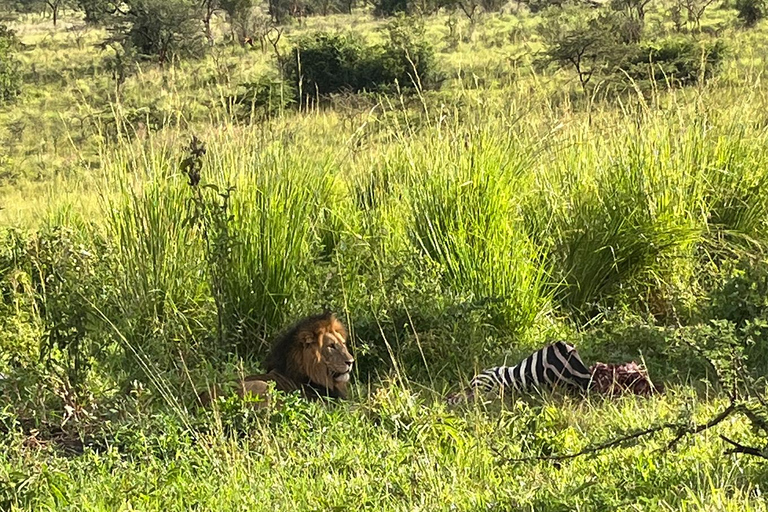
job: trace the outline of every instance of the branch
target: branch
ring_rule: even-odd
[[[677,435],[667,446],[667,450],[672,450],[682,438],[689,434],[696,434],[713,427],[725,420],[730,415],[737,411],[737,406],[733,401],[728,407],[715,417],[705,424],[698,425],[691,429],[681,427]]]
[[[679,427],[677,423],[669,423],[639,431],[620,437],[604,443],[585,448],[578,452],[572,454],[549,456],[539,456],[516,458],[508,458],[505,462],[523,462],[542,461],[546,460],[557,461],[567,460],[579,457],[584,455],[598,452],[624,443],[625,442],[668,429]]]
[[[706,423],[697,425],[692,428],[680,423],[667,423],[629,434],[600,444],[587,447],[576,453],[564,455],[524,457],[518,458],[507,458],[504,462],[524,462],[543,461],[547,460],[552,461],[560,461],[572,459],[585,455],[599,452],[622,444],[628,441],[636,439],[665,430],[675,429],[677,433],[676,437],[667,445],[666,449],[670,450],[685,436],[689,434],[696,434],[713,427],[719,424],[732,414],[740,410],[735,403],[731,403],[725,410]]]
[[[745,446],[737,442],[730,439],[723,435],[719,435],[721,439],[734,446],[734,448],[728,450],[724,453],[729,454],[739,453],[746,454],[756,456],[764,459],[768,459],[768,455],[762,450],[753,447]]]

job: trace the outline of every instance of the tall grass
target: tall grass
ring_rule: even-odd
[[[490,323],[514,336],[523,335],[546,310],[549,302],[544,288],[547,274],[546,253],[532,243],[523,227],[520,204],[527,190],[526,176],[530,161],[524,148],[519,148],[507,141],[481,135],[471,137],[467,140],[432,144],[412,158],[407,192],[412,212],[408,228],[409,238],[425,257],[440,266],[446,279],[445,291],[458,298],[480,303],[489,302],[493,313]]]
[[[312,263],[324,253],[333,250],[333,232],[326,241],[328,247],[323,246],[323,235],[327,234],[326,223],[333,223],[335,203],[333,176],[327,166],[320,162],[316,163],[297,155],[293,157],[269,152],[261,158],[255,158],[237,171],[231,224],[233,239],[230,267],[226,277],[227,300],[231,307],[231,331],[244,342],[253,342],[252,333],[272,334],[286,322],[292,314],[306,314],[312,303],[300,300],[302,292],[309,292],[305,277],[312,274]],[[209,169],[215,174],[228,172],[225,166]]]
[[[593,125],[620,121],[614,111],[585,122],[574,117],[570,126],[541,136],[539,116],[513,121],[514,132],[496,132],[483,127],[479,112],[457,109],[437,124],[428,108],[421,123],[412,123],[405,105],[381,106],[401,130],[361,158],[333,150],[340,139],[315,138],[289,128],[291,119],[273,121],[271,130],[234,128],[237,138],[210,131],[202,182],[233,189],[225,215],[230,238],[225,253],[215,255],[223,264],[223,311],[216,312],[209,278],[212,271],[200,227],[189,223],[191,190],[177,170],[182,153],[166,139],[150,136],[144,145],[105,154],[105,215],[108,237],[115,246],[122,311],[130,311],[141,327],[168,336],[168,315],[176,315],[171,336],[212,343],[216,315],[222,316],[229,338],[222,349],[237,347],[243,354],[264,352],[266,340],[292,317],[328,306],[341,307],[361,324],[361,333],[379,339],[380,320],[431,330],[434,318],[453,308],[481,311],[481,320],[501,336],[487,339],[473,357],[523,342],[561,314],[578,326],[594,321],[605,310],[622,305],[646,312],[673,285],[681,289],[695,285],[698,252],[712,231],[738,233],[758,241],[764,234],[766,201],[759,164],[765,136],[727,118],[716,118],[717,124],[693,121],[693,111],[681,110],[672,115],[641,109],[639,122],[596,133]],[[294,121],[301,124],[313,117],[330,134],[337,125],[334,116],[318,111]],[[491,103],[482,107],[489,123],[510,123]],[[461,351],[462,340],[444,339],[445,351]],[[415,276],[416,287],[404,283]]]
[[[180,176],[171,157],[160,151],[148,155],[142,166],[135,167],[124,160],[125,155],[118,153],[105,169],[114,188],[103,190],[102,197],[107,245],[113,253],[114,263],[111,267],[111,285],[114,289],[114,304],[110,311],[115,322],[131,341],[143,345],[159,339],[173,342],[167,347],[172,352],[174,342],[194,342],[195,334],[201,331],[199,323],[206,319],[205,306],[209,300],[201,257],[201,244],[198,236],[185,220],[190,212],[189,195],[184,178]],[[125,166],[133,172],[124,172]]]

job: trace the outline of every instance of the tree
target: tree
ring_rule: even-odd
[[[200,15],[199,0],[129,0],[126,11],[118,10],[109,30],[113,33],[112,41],[120,42],[128,53],[133,52],[144,58],[157,57],[161,65],[175,56],[200,56],[204,51],[202,19]]]
[[[253,9],[254,5],[253,0],[220,0],[220,5],[226,15],[234,36],[243,46],[248,38],[253,38],[256,26],[263,24],[261,20],[256,20],[253,13]],[[259,34],[260,42],[263,37]],[[262,44],[262,50],[264,45]]]
[[[611,0],[611,6],[614,10],[623,11],[631,18],[635,19],[643,23],[645,15],[645,10],[647,6],[652,0]]]
[[[221,7],[219,0],[200,0],[200,5],[203,15],[203,22],[205,29],[205,34],[209,44],[213,45],[214,40],[210,24],[213,16]]]
[[[344,12],[347,14],[351,14],[356,2],[356,0],[340,0],[341,5],[344,7]]]
[[[705,11],[715,0],[682,0],[682,5],[687,12],[689,22],[694,24],[696,31],[700,31],[701,27],[701,19]]]
[[[53,25],[56,27],[60,9],[66,4],[66,0],[45,0],[45,4],[49,7],[52,13]]]
[[[625,42],[632,43],[636,43],[640,41],[644,30],[645,10],[651,0],[611,0],[611,6],[615,11],[623,13],[625,17],[622,29],[623,38]]]
[[[285,22],[287,18],[292,16],[297,17],[301,17],[305,12],[305,7],[302,0],[268,0],[268,12],[274,23],[281,24]]]
[[[547,60],[562,66],[571,67],[576,73],[583,91],[586,93],[588,84],[595,74],[608,71],[617,64],[623,46],[618,38],[620,21],[613,13],[601,13],[576,7],[567,7],[550,13],[539,29],[546,46],[544,54]]]

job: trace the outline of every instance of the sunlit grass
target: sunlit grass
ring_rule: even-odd
[[[482,16],[471,34],[468,20],[459,17],[455,42],[450,38],[447,15],[426,18],[426,29],[447,79],[441,90],[393,97],[340,97],[325,105],[252,124],[239,123],[227,108],[227,95],[275,66],[273,54],[222,44],[200,61],[133,64],[125,84],[117,84],[106,69],[109,52],[96,49],[102,29],[66,32],[73,18],[54,31],[49,20],[30,16],[12,24],[28,47],[22,53],[29,81],[19,103],[0,111],[2,189],[0,193],[0,227],[21,227],[18,244],[3,252],[0,373],[18,371],[0,409],[0,510],[613,510],[765,510],[766,467],[755,460],[726,454],[718,433],[749,442],[748,423],[736,418],[668,450],[669,433],[599,454],[562,462],[506,462],[509,458],[571,453],[626,432],[683,417],[704,422],[728,404],[723,391],[698,381],[701,362],[669,358],[660,348],[679,324],[708,325],[702,317],[722,259],[741,252],[759,261],[768,236],[766,48],[764,32],[728,31],[732,52],[717,79],[694,88],[610,97],[583,98],[572,76],[535,67],[535,15]],[[66,225],[98,261],[98,302],[87,310],[89,341],[95,345],[82,417],[65,425],[69,437],[83,436],[91,447],[76,457],[64,456],[57,443],[14,426],[22,419],[42,428],[62,419],[64,379],[36,363],[44,325],[15,252],[42,240],[44,229]],[[326,307],[334,308],[349,326],[356,363],[351,401],[328,406],[289,399],[284,407],[258,413],[233,400],[216,412],[195,410],[194,389],[260,368],[268,338],[292,319]],[[556,335],[584,341],[585,354],[602,359],[647,358],[655,380],[670,380],[665,396],[649,398],[548,397],[445,408],[440,395],[465,383],[476,368],[511,361]],[[194,191],[179,167],[192,134],[206,143],[201,184],[233,189],[225,211],[214,189],[204,189],[210,211],[226,219],[229,239],[225,250],[212,253],[201,223],[192,220]],[[359,11],[352,16],[314,17],[286,29],[281,45],[314,28],[355,29],[375,41],[384,22]],[[659,322],[656,345],[642,337],[617,311],[641,324]],[[605,320],[625,326],[606,342],[589,329]],[[84,294],[77,271],[68,276],[74,298]],[[727,18],[714,9],[709,26]],[[224,337],[216,332],[223,313]]]

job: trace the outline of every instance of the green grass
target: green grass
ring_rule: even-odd
[[[447,80],[440,90],[409,95],[337,97],[325,104],[247,124],[226,108],[226,98],[273,67],[272,56],[221,42],[202,60],[135,64],[119,88],[107,70],[111,56],[92,46],[106,35],[101,29],[67,30],[78,19],[67,15],[55,31],[49,20],[30,15],[11,22],[24,44],[25,88],[18,102],[0,109],[0,371],[0,510],[614,510],[765,510],[766,465],[757,459],[727,454],[719,433],[755,446],[765,441],[739,416],[667,450],[672,431],[602,453],[561,462],[506,462],[510,458],[570,453],[629,431],[669,421],[705,422],[728,404],[727,392],[692,345],[726,360],[736,346],[758,376],[765,374],[768,325],[766,149],[768,142],[765,24],[752,31],[725,29],[731,51],[717,78],[690,88],[585,98],[572,74],[536,67],[538,17],[524,13],[482,16],[473,30],[460,18],[454,40],[445,14],[426,18],[426,30]],[[259,370],[270,337],[294,319],[326,307],[334,308],[349,326],[355,363],[351,400],[338,405],[309,404],[293,399],[270,411],[255,411],[235,399],[210,412],[196,409],[194,394],[209,384]],[[607,399],[548,396],[447,409],[440,397],[466,383],[478,368],[514,361],[556,336],[575,342],[588,362],[641,360],[669,390],[660,397]],[[281,45],[312,30],[354,27],[371,42],[382,42],[382,21],[358,11],[352,16],[315,17],[286,29]],[[205,141],[201,186],[198,196],[179,166],[192,134]],[[662,5],[648,14],[659,37],[672,31]],[[732,11],[710,8],[704,26],[728,22]],[[66,453],[63,441],[85,440],[84,453]],[[193,219],[195,196],[206,204],[201,223]],[[219,192],[232,187],[225,210]]]
[[[766,476],[764,464],[722,455],[722,444],[713,433],[682,441],[673,452],[665,448],[672,436],[663,434],[641,443],[555,465],[550,462],[511,463],[505,460],[521,456],[570,452],[621,433],[674,418],[680,409],[689,409],[697,421],[712,415],[721,403],[700,400],[681,389],[672,389],[665,398],[648,400],[582,401],[554,399],[534,400],[503,407],[472,407],[449,413],[440,403],[390,384],[365,399],[329,408],[290,400],[282,410],[246,414],[247,409],[230,408],[223,427],[217,428],[214,420],[197,420],[203,430],[191,430],[175,418],[140,412],[119,424],[101,425],[100,430],[108,441],[96,439],[83,455],[71,458],[59,455],[52,446],[23,448],[20,437],[9,439],[9,453],[0,460],[0,473],[12,497],[9,509],[54,510],[188,510],[192,508],[224,510],[345,510],[353,508],[368,510],[604,510],[629,507],[639,510],[766,510],[760,492]],[[730,436],[748,436],[739,422],[729,422],[718,430]],[[140,404],[149,400],[146,390],[137,400]]]

